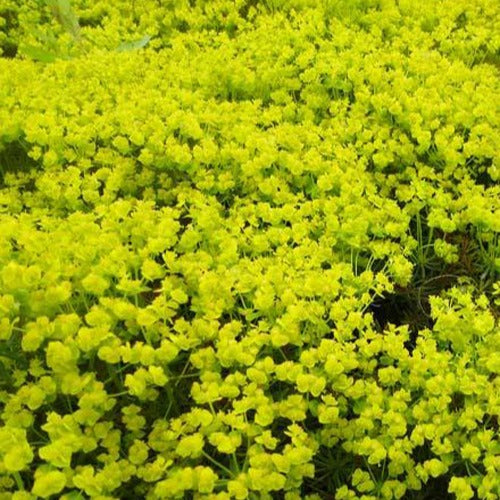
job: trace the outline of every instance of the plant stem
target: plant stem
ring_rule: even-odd
[[[218,467],[222,470],[226,472],[230,477],[234,477],[234,473],[229,469],[214,459],[204,451],[202,449],[202,453],[205,458]]]
[[[25,488],[24,483],[19,472],[14,472],[13,474],[17,487],[19,491],[25,491]]]
[[[425,278],[425,257],[423,247],[423,240],[422,223],[419,211],[416,216],[417,229],[418,249],[418,258],[421,269],[422,278]]]

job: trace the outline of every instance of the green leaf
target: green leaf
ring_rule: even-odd
[[[48,4],[54,16],[67,32],[71,33],[74,38],[78,38],[79,36],[80,28],[77,15],[76,14],[71,6],[70,0],[48,0]]]
[[[128,42],[124,42],[119,45],[116,50],[120,52],[130,51],[135,50],[142,48],[148,44],[151,39],[151,36],[147,35],[145,35],[145,36],[138,40]]]
[[[79,492],[75,490],[73,490],[69,492],[64,494],[64,500],[84,500],[85,497]]]
[[[47,63],[51,63],[58,59],[55,54],[33,46],[26,46],[19,50],[24,55],[34,60],[41,62]]]

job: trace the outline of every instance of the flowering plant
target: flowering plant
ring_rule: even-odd
[[[69,1],[4,0],[0,6],[0,445],[0,499],[163,498],[229,499],[414,498],[418,496],[495,499],[499,488],[498,406],[500,271],[498,159],[498,117],[492,104],[498,99],[498,35],[491,20],[499,17],[498,1],[289,0]],[[36,56],[51,41],[67,55],[45,64]],[[151,39],[134,42],[137,33],[150,33]]]

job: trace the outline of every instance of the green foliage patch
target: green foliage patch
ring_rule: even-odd
[[[127,499],[145,498],[284,499],[498,498],[500,470],[498,430],[500,353],[500,247],[498,69],[500,8],[494,0],[416,2],[408,0],[210,0],[170,1],[4,0],[0,2],[0,260],[0,499]]]

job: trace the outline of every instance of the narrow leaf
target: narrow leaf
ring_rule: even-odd
[[[54,62],[57,58],[55,54],[33,46],[26,46],[19,50],[23,54],[32,59],[37,61],[46,63],[50,63]]]
[[[137,50],[144,47],[148,44],[151,39],[151,36],[147,35],[138,40],[128,42],[124,42],[118,46],[116,50],[120,52],[128,51]]]
[[[78,18],[71,5],[70,0],[49,0],[48,4],[54,16],[67,32],[71,33],[74,38],[78,38],[80,33],[80,28]]]

